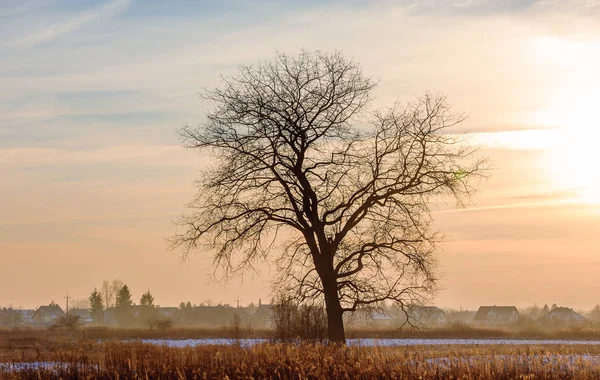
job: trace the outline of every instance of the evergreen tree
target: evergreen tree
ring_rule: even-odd
[[[131,298],[131,294],[129,289],[127,285],[124,285],[118,290],[116,300],[115,307],[120,309],[129,308],[133,306],[133,302]]]
[[[90,307],[90,311],[92,319],[97,323],[104,323],[104,305],[102,296],[95,287],[94,290],[91,294],[89,298]]]
[[[157,310],[154,304],[154,298],[151,294],[149,290],[141,296],[140,302],[141,308],[140,307],[139,321],[140,323],[147,324],[152,328],[158,316]]]
[[[151,294],[149,290],[147,292],[143,294],[140,300],[140,304],[141,306],[154,307],[154,298]]]
[[[591,311],[589,315],[589,318],[593,321],[600,321],[600,305],[597,304]]]
[[[549,312],[550,310],[547,304],[544,304],[544,305],[541,312],[542,314],[543,315]]]
[[[133,302],[131,298],[131,293],[127,285],[123,285],[118,291],[117,293],[115,305],[117,319],[121,325],[133,325],[135,322],[135,317],[133,313]]]

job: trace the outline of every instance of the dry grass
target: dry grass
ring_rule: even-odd
[[[524,326],[499,328],[485,327],[474,327],[467,325],[454,325],[445,327],[425,329],[416,329],[406,328],[400,329],[388,328],[382,329],[367,329],[349,330],[347,334],[348,338],[420,338],[443,339],[549,339],[572,340],[600,340],[600,329],[583,328],[577,327],[554,329],[549,328],[543,329],[537,326]]]
[[[45,362],[55,363],[52,368],[32,368],[15,372],[0,364],[0,378],[15,379],[115,379],[178,378],[185,379],[218,378],[245,379],[256,378],[315,379],[338,378],[412,378],[435,379],[457,378],[472,379],[519,379],[523,378],[560,379],[600,379],[600,345],[545,346],[422,346],[400,347],[338,347],[319,345],[266,344],[250,348],[230,346],[204,346],[192,348],[173,348],[121,341],[136,338],[199,338],[226,337],[227,330],[195,329],[176,329],[169,331],[141,329],[125,329],[90,328],[74,332],[40,329],[0,330],[0,363]],[[477,329],[468,332],[477,336],[454,335],[456,331],[435,330],[437,337],[499,338],[534,337],[518,335],[518,331]],[[372,331],[361,330],[358,335],[362,337],[387,336],[401,333],[382,330]],[[573,331],[545,332],[543,338],[563,338],[574,339]],[[392,337],[423,337],[423,335],[393,335]],[[253,337],[269,333],[261,332]],[[583,354],[591,356],[584,359]]]
[[[400,379],[404,378],[441,379],[453,378],[472,379],[594,379],[600,378],[600,367],[597,362],[583,361],[579,355],[583,354],[600,356],[600,346],[558,346],[518,347],[505,346],[465,347],[440,346],[434,347],[342,347],[319,345],[266,344],[249,349],[233,346],[205,346],[193,348],[171,348],[138,343],[111,342],[90,345],[89,349],[73,346],[68,350],[41,355],[37,360],[57,363],[54,368],[21,370],[16,372],[3,371],[0,376],[9,379],[172,379],[257,379],[266,378],[289,379]]]
[[[215,338],[272,338],[274,334],[273,330],[224,327],[177,327],[164,330],[144,328],[121,328],[98,326],[88,326],[72,332],[65,330],[52,330],[45,328],[0,328],[0,348],[5,347],[8,341],[18,345],[20,341],[38,341],[45,346],[55,340],[59,345],[70,338],[83,336],[93,340],[160,339],[192,339]],[[347,338],[424,338],[441,339],[445,338],[464,339],[556,339],[579,340],[600,340],[600,329],[580,328],[544,329],[533,326],[527,326],[508,328],[496,328],[474,327],[466,325],[455,325],[446,327],[428,329],[394,328],[377,328],[347,329]]]

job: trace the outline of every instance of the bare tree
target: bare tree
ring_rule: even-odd
[[[436,289],[436,264],[434,253],[441,238],[432,230],[429,203],[433,197],[451,196],[460,203],[474,191],[469,179],[481,175],[485,162],[474,157],[475,149],[464,142],[464,137],[446,131],[464,120],[463,116],[452,113],[444,97],[427,94],[411,104],[373,112],[368,109],[376,83],[363,75],[360,65],[337,54],[303,52],[295,58],[280,54],[273,61],[255,66],[242,67],[238,76],[224,79],[221,87],[201,94],[204,98],[215,103],[215,107],[198,128],[184,127],[181,132],[186,147],[212,153],[213,166],[202,172],[197,195],[189,205],[192,211],[179,220],[181,232],[172,239],[173,247],[183,247],[185,254],[200,247],[214,254],[215,266],[229,275],[251,268],[257,261],[266,260],[277,264],[281,276],[277,281],[278,287],[294,291],[301,300],[322,298],[326,306],[329,341],[345,342],[342,313],[391,300],[403,305],[423,301]]]
[[[103,297],[105,302],[106,308],[115,307],[116,297],[118,292],[124,285],[123,281],[119,279],[116,279],[111,282],[106,280],[103,281],[100,292]]]
[[[113,297],[114,299],[114,297],[111,285],[109,281],[108,280],[104,280],[101,286],[100,291],[104,299],[106,308],[110,308],[110,307],[114,306]]]

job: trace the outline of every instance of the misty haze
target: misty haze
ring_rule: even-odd
[[[273,1],[4,0],[0,4],[0,218],[0,379],[140,378],[484,378],[600,379],[600,250],[600,176],[596,167],[600,123],[595,113],[600,85],[600,2],[579,0],[551,1],[325,1],[321,2]]]

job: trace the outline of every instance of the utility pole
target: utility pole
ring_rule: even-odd
[[[239,295],[236,300],[237,302],[237,307],[239,310],[240,304]]]
[[[66,313],[64,314],[68,314],[69,308],[69,297],[70,299],[68,292],[67,293],[67,294],[65,298],[66,300]]]

